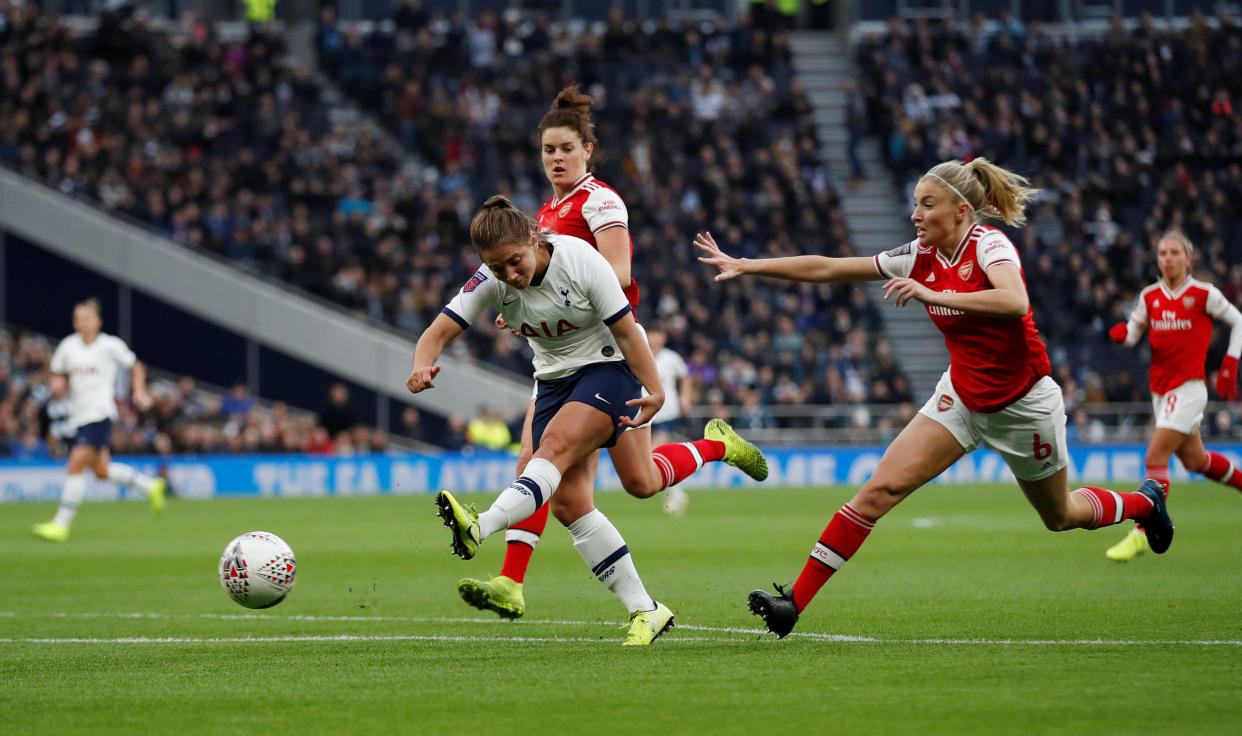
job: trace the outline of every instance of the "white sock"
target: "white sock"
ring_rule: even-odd
[[[87,486],[87,478],[85,474],[69,475],[63,485],[60,505],[53,522],[66,528],[71,525],[76,515],[78,508],[84,497]]]
[[[575,548],[600,581],[621,600],[629,612],[654,610],[655,603],[645,589],[634,565],[626,543],[619,532],[603,513],[595,509],[567,526]]]
[[[149,495],[154,478],[139,472],[132,467],[121,463],[110,462],[108,468],[108,480],[120,486],[137,489]]]
[[[560,484],[561,474],[551,462],[543,458],[533,458],[527,465],[521,476],[502,492],[489,508],[479,515],[481,539],[485,539],[492,534],[523,520],[531,515],[550,498]]]

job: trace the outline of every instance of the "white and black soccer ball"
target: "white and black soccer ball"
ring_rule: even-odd
[[[220,558],[219,569],[220,582],[226,593],[240,605],[253,609],[269,608],[281,602],[292,590],[296,578],[297,566],[292,549],[279,536],[263,531],[254,531],[240,535],[229,543]]]

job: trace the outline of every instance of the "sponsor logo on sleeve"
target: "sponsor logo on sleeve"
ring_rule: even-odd
[[[898,257],[910,254],[911,252],[911,244],[908,243],[886,251],[885,255],[892,257]]]
[[[481,271],[477,271],[466,283],[463,287],[463,292],[470,293],[487,280],[488,276]]]

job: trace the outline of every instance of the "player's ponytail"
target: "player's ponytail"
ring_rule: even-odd
[[[502,243],[525,243],[529,241],[530,234],[535,231],[535,222],[504,195],[495,195],[486,200],[482,207],[473,217],[470,227],[470,235],[472,243],[478,252],[482,252]]]
[[[1027,178],[997,165],[984,158],[977,158],[965,164],[958,160],[944,162],[930,169],[925,176],[933,179],[944,185],[958,197],[967,202],[978,217],[1002,220],[1011,226],[1021,226],[1026,220],[1025,205],[1038,190],[1025,186],[1030,182]]]
[[[540,139],[548,129],[560,127],[569,128],[578,134],[584,146],[588,144],[594,145],[598,144],[590,117],[593,98],[581,92],[577,83],[561,89],[552,105],[539,124],[538,131]],[[587,160],[587,171],[594,170],[593,161]]]

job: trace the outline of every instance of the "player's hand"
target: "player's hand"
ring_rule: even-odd
[[[660,392],[627,401],[626,405],[632,407],[640,407],[639,413],[635,418],[623,417],[617,423],[623,428],[638,427],[647,424],[661,408],[664,402],[664,393]]]
[[[1108,335],[1113,342],[1120,344],[1124,344],[1128,336],[1128,330],[1127,323],[1122,322],[1116,324],[1110,328]]]
[[[495,326],[499,329],[509,331],[516,336],[520,336],[518,332],[510,325],[506,322],[502,315],[498,314],[494,322]]]
[[[1231,357],[1226,355],[1223,360],[1217,376],[1216,391],[1221,398],[1227,400],[1233,400],[1237,398],[1237,374],[1238,358]]]
[[[415,368],[406,383],[407,389],[412,393],[417,393],[434,387],[433,379],[437,376],[441,369],[440,365],[421,368]]]
[[[131,399],[134,406],[141,411],[147,411],[154,405],[154,401],[150,394],[145,391],[140,391],[134,392]]]
[[[893,295],[895,307],[902,307],[912,299],[926,303],[933,296],[934,292],[916,280],[910,278],[903,277],[890,279],[884,286],[885,292],[884,299],[888,300]]]
[[[734,278],[742,274],[741,265],[744,259],[735,258],[726,254],[719,248],[710,232],[696,234],[694,245],[706,255],[697,258],[701,262],[718,267],[719,273],[714,277],[714,281],[722,281]]]

